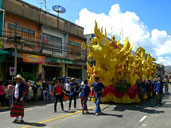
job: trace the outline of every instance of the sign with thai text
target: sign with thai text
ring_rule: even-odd
[[[66,59],[55,58],[51,58],[51,62],[66,63],[67,64],[75,64],[75,61]]]
[[[45,57],[44,56],[40,56],[31,54],[27,54],[23,53],[23,62],[37,63],[44,64],[45,62]]]

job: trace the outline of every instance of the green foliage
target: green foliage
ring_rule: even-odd
[[[128,81],[124,80],[121,80],[117,82],[115,86],[116,90],[121,93],[125,93],[128,92],[128,88],[132,85],[126,82]]]
[[[32,74],[28,72],[22,72],[21,74],[22,78],[23,76],[25,80],[29,80],[36,81],[36,77]]]

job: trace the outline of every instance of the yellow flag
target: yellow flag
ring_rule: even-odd
[[[81,46],[81,47],[84,51],[86,49],[86,45],[84,41],[83,42]]]

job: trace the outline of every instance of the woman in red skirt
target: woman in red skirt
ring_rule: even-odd
[[[18,122],[16,121],[24,122],[23,118],[24,116],[24,105],[25,89],[25,84],[22,82],[24,78],[20,75],[18,75],[15,77],[16,81],[16,82],[13,93],[13,99],[10,112],[11,117],[16,117],[14,121],[12,122],[14,123]],[[19,116],[21,116],[21,118],[19,121]]]

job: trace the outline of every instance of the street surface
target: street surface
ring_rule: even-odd
[[[15,124],[11,122],[15,119],[10,117],[10,113],[7,111],[0,112],[0,128],[41,128],[39,127],[46,128],[171,128],[171,94],[163,96],[163,106],[155,106],[155,97],[151,98],[150,100],[146,100],[145,102],[137,104],[125,104],[127,105],[119,104],[102,104],[101,106],[102,110],[102,114],[98,116],[95,116],[94,111],[95,105],[92,101],[88,101],[88,106],[90,109],[88,115],[82,115],[81,108],[80,99],[77,100],[77,109],[73,109],[73,101],[72,104],[72,109],[68,111],[68,107],[69,101],[64,102],[64,106],[65,112],[61,111],[60,103],[58,103],[57,107],[57,111],[55,114],[53,111],[53,103],[45,104],[38,104],[34,106],[26,107],[25,110],[25,118],[24,116],[25,123],[19,123]],[[171,92],[171,88],[170,91]]]

